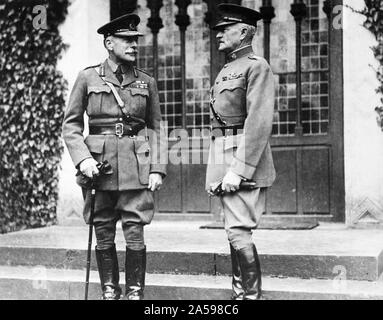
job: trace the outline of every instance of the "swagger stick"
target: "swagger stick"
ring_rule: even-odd
[[[90,274],[91,254],[92,241],[93,229],[93,221],[95,202],[95,194],[96,190],[95,188],[94,179],[92,179],[91,196],[91,205],[90,209],[89,226],[88,244],[87,255],[86,271],[85,290],[85,300],[88,300],[89,278]]]
[[[90,205],[89,228],[88,244],[87,255],[86,271],[85,290],[85,300],[88,300],[89,278],[90,274],[91,254],[92,241],[93,229],[93,224],[95,204],[95,197],[97,185],[96,183],[97,178],[101,175],[110,175],[113,173],[113,169],[106,159],[102,162],[100,162],[96,165],[99,171],[99,174],[90,178],[81,173],[80,169],[76,175],[80,178],[81,182],[79,183],[81,187],[91,191]]]
[[[218,182],[213,184],[210,186],[209,194],[212,196],[222,196],[226,193],[225,190],[222,189],[222,182]],[[252,181],[246,181],[242,180],[240,184],[240,189],[245,190],[253,190],[257,188],[257,186],[256,182]]]

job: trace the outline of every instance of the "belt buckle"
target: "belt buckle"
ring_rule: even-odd
[[[115,126],[115,131],[116,137],[117,135],[120,139],[123,136],[124,132],[124,128],[123,123],[116,123]]]

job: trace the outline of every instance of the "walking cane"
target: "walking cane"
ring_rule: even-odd
[[[92,179],[91,190],[91,201],[90,210],[89,225],[88,244],[87,255],[86,270],[85,291],[85,300],[88,300],[89,278],[90,274],[91,254],[92,241],[93,231],[93,221],[95,202],[95,195],[96,191],[95,187],[94,178]]]
[[[95,204],[96,182],[97,176],[93,176],[92,180],[82,175],[82,176],[85,180],[85,186],[88,182],[90,184],[86,186],[91,189],[90,208],[89,227],[88,242],[87,255],[86,268],[85,291],[85,300],[88,300],[89,282],[90,273],[91,259],[92,240],[93,232],[93,224]],[[110,175],[113,171],[111,166],[107,160],[97,164],[97,167],[99,171],[99,175]],[[81,173],[78,174],[81,176]]]

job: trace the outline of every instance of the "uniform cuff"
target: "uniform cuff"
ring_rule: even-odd
[[[256,168],[241,161],[237,159],[234,159],[232,163],[231,162],[230,170],[240,176],[246,179],[251,180],[255,172]]]
[[[165,177],[166,175],[166,170],[164,166],[162,165],[156,164],[158,165],[151,165],[150,169],[150,173],[158,173],[162,175],[162,177]]]
[[[87,156],[87,157],[80,159],[82,160],[77,161],[77,164],[75,164],[75,168],[79,169],[79,168],[81,164],[84,160],[94,158],[91,156]]]

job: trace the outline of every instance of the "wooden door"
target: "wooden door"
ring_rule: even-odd
[[[266,54],[275,74],[276,86],[275,116],[271,141],[278,179],[268,193],[266,215],[302,219],[309,217],[323,220],[344,221],[343,124],[342,73],[342,30],[329,29],[331,17],[327,17],[323,10],[329,2],[322,0],[305,0],[307,13],[299,28],[290,10],[294,1],[281,1],[243,0],[242,5],[258,10],[263,6],[263,12],[270,12],[269,8],[262,5],[273,5],[275,17],[260,22],[254,49],[258,55]],[[158,82],[162,111],[168,123],[169,133],[176,129],[184,129],[193,137],[192,130],[207,128],[209,124],[209,86],[224,63],[224,58],[217,50],[215,35],[206,22],[214,23],[217,1],[207,0],[192,0],[186,11],[191,21],[183,35],[173,20],[179,12],[174,0],[164,0],[161,15],[164,20],[164,27],[158,34]],[[202,161],[196,164],[184,163],[177,164],[169,163],[168,176],[164,186],[156,197],[157,212],[183,216],[207,216],[219,213],[219,205],[207,196],[204,187],[206,165]],[[191,157],[197,152],[202,160],[208,149],[208,138],[203,139],[195,135],[183,149]],[[144,46],[140,46],[141,53],[140,66],[149,70],[152,66],[152,45],[150,37]],[[169,139],[170,152],[181,152],[172,148],[178,143],[177,136]],[[342,4],[342,0],[335,0],[332,5]],[[201,147],[191,147],[194,142]],[[143,3],[140,10],[146,10]]]

